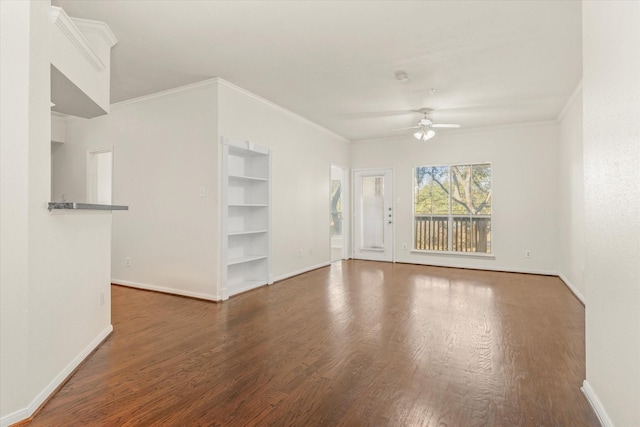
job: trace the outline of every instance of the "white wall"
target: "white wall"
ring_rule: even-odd
[[[222,80],[215,79],[112,106],[111,115],[89,119],[67,120],[66,143],[56,147],[54,157],[54,198],[64,193],[67,200],[84,200],[86,183],[86,150],[114,146],[114,177],[113,204],[128,204],[130,211],[114,213],[112,282],[210,299],[219,299],[219,196],[220,135],[237,140],[246,140],[272,148],[273,208],[272,260],[273,275],[277,279],[330,262],[329,215],[330,163],[348,165],[348,142],[308,121]],[[206,198],[199,197],[200,186],[205,186]],[[126,266],[125,259],[130,258],[130,267]]]
[[[88,119],[74,119],[67,122],[67,142],[56,149],[56,169],[67,171],[54,186],[56,194],[65,193],[67,201],[85,200],[86,184],[86,150],[113,147],[113,204],[129,205],[129,211],[113,213],[112,282],[215,300],[217,296],[218,228],[217,180],[217,87],[214,81],[127,102],[113,105],[109,115]],[[200,186],[205,187],[205,198],[200,197]],[[130,266],[126,266],[126,258],[130,258]]]
[[[582,129],[583,124],[582,115],[582,82],[573,94],[561,116],[559,146],[559,174],[558,178],[559,194],[559,228],[558,249],[559,259],[558,272],[563,280],[580,300],[585,303],[586,293],[583,277],[585,265],[584,230],[584,174],[583,170]]]
[[[31,8],[30,2],[4,1],[0,3],[0,89],[1,95],[0,158],[0,367],[0,419],[25,407],[31,399],[28,382],[23,380],[28,377],[28,325],[27,321],[28,299],[28,221],[29,203],[28,188],[29,117],[29,58],[31,53],[29,48]]]
[[[111,331],[110,318],[109,278],[111,221],[109,214],[50,214],[46,208],[50,193],[51,142],[50,125],[50,23],[48,2],[4,2],[0,3],[2,52],[1,85],[2,99],[1,176],[0,215],[1,219],[0,274],[1,279],[0,390],[0,425],[7,425],[28,417],[102,339]],[[105,292],[105,305],[100,304],[100,292]]]
[[[583,48],[584,176],[586,265],[584,278],[587,296],[586,313],[586,375],[585,389],[601,410],[601,415],[607,413],[605,425],[624,426],[640,426],[640,298],[640,19],[640,1],[584,1],[583,6]]]
[[[220,80],[220,99],[219,134],[230,139],[247,140],[272,148],[272,272],[276,280],[313,267],[328,264],[330,260],[330,196],[331,162],[347,167],[349,163],[349,145],[347,140],[242,89]],[[301,249],[302,257],[297,255]]]
[[[393,140],[352,143],[352,169],[390,167],[394,169],[395,217],[395,260],[402,262],[497,270],[544,273],[555,273],[557,269],[557,229],[558,130],[556,124],[533,124],[498,128],[451,132],[442,131],[433,139],[426,143],[415,140],[410,134]],[[413,168],[422,165],[447,165],[480,162],[492,162],[492,249],[496,259],[448,255],[431,255],[411,253],[412,241],[412,222]],[[531,259],[524,258],[527,250],[531,250]],[[409,250],[402,249],[405,242]]]

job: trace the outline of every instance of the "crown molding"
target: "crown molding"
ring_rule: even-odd
[[[207,86],[216,86],[218,82],[218,78],[213,78],[204,80],[190,84],[157,92],[150,94],[111,104],[111,109],[123,107],[129,105],[147,101],[159,98],[173,95]]]
[[[583,84],[583,80],[581,79],[572,93],[566,102],[559,114],[557,120],[558,122],[562,122],[568,110],[573,104],[575,100],[582,92]]]
[[[98,34],[102,38],[109,48],[113,47],[118,41],[108,25],[104,22],[79,18],[70,18],[77,28],[83,33],[94,33]]]
[[[288,116],[309,125],[346,143],[351,142],[346,138],[308,119],[282,107],[245,89],[218,77],[209,79],[178,87],[123,101],[117,103],[111,104],[111,109],[115,109],[129,105],[162,97],[169,96],[183,92],[209,86],[224,86],[248,97]]]
[[[78,50],[78,51],[96,71],[101,71],[105,69],[106,65],[100,58],[70,17],[66,14],[62,8],[51,6],[50,13],[50,19],[61,31]]]
[[[336,133],[302,116],[257,95],[247,90],[225,80],[221,78],[216,78],[220,84],[229,88],[269,107],[288,116],[311,126],[345,142],[350,143],[351,141],[343,136]]]

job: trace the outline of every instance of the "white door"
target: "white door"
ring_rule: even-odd
[[[354,237],[354,258],[368,260],[387,261],[391,262],[393,258],[393,222],[394,218],[392,190],[393,186],[391,169],[354,171],[354,214],[355,218]]]

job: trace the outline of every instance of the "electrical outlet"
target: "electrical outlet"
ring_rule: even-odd
[[[126,267],[130,267],[131,265],[131,261],[130,257],[126,257],[125,259],[125,263]]]
[[[408,249],[408,247],[407,243],[403,243],[403,249],[406,250]]]
[[[205,197],[206,192],[205,191],[205,187],[203,186],[201,186],[199,192],[200,197]]]
[[[100,305],[104,305],[105,303],[105,295],[104,291],[101,291],[100,294]]]
[[[526,250],[525,253],[525,257],[527,258],[531,258],[531,252],[530,250]]]
[[[301,249],[300,248],[297,252],[297,257],[300,258],[303,256],[303,250]]]

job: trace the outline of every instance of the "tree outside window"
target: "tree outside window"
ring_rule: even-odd
[[[415,169],[414,217],[414,249],[423,250],[487,253],[491,253],[491,163],[445,166],[420,166]]]

